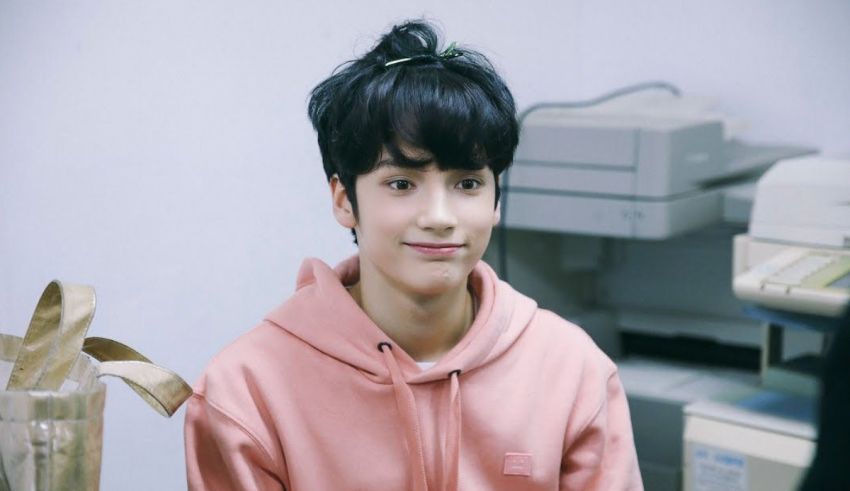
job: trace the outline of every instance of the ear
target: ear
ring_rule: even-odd
[[[501,203],[501,199],[496,205],[495,210],[494,208],[493,222],[493,226],[494,226],[498,225],[501,219],[501,213],[500,209]]]
[[[341,182],[338,175],[334,174],[329,181],[329,185],[332,197],[333,212],[336,219],[339,224],[346,228],[354,228],[356,224],[356,220],[352,206],[347,196],[346,189]]]

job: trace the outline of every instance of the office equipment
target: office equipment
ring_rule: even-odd
[[[819,247],[850,248],[850,158],[842,159],[818,156],[782,160],[758,181],[750,228],[750,235],[761,240],[809,245]]]
[[[814,455],[816,446],[815,416],[816,408],[816,380],[799,369],[813,359],[812,355],[797,356],[783,362],[781,339],[783,327],[816,329],[826,331],[834,329],[836,320],[757,308],[752,310],[751,316],[764,322],[765,342],[762,349],[762,365],[759,375],[760,385],[742,393],[731,393],[691,403],[684,407],[684,491],[728,490],[735,491],[789,491],[796,490]]]
[[[817,366],[823,343],[821,333],[829,333],[835,326],[834,316],[842,312],[850,299],[850,162],[818,156],[781,160],[761,176],[756,185],[738,188],[734,195],[743,200],[753,195],[748,233],[735,235],[732,288],[738,298],[759,304],[746,309],[749,317],[763,324],[759,366],[760,388],[743,397],[730,397],[692,403],[685,407],[685,491],[726,490],[794,490],[809,464],[815,450],[814,409],[818,385]],[[784,342],[788,333],[812,331],[822,341],[809,349],[790,354]]]
[[[741,298],[753,301],[763,305],[790,310],[830,316],[837,316],[842,312],[850,299],[850,251],[846,252],[796,247],[789,247],[735,278],[734,287],[736,294]]]
[[[821,349],[790,356],[783,350],[787,334],[794,328],[829,333],[825,319],[839,316],[850,303],[850,161],[816,156],[780,161],[761,177],[756,185],[748,234],[738,234],[734,239],[733,290],[737,297],[763,307],[748,309],[752,317],[763,322],[763,336],[760,372],[764,386],[813,397],[818,393],[818,368]]]
[[[682,436],[684,432],[685,420],[683,409],[689,404],[701,400],[725,397],[731,394],[745,394],[752,390],[757,381],[753,374],[740,370],[722,369],[678,363],[667,363],[647,358],[636,357],[618,362],[623,384],[628,393],[629,407],[645,490],[680,490],[682,486],[682,474],[684,448]]]
[[[734,290],[737,297],[763,305],[784,310],[829,316],[838,316],[850,302],[850,160],[831,159],[822,157],[807,157],[779,162],[760,179],[757,185],[749,233],[735,238]]]
[[[543,108],[525,116],[508,190],[510,209],[505,221],[509,227],[612,237],[631,237],[645,239],[663,239],[721,221],[724,211],[724,192],[734,185],[753,178],[779,159],[811,153],[813,149],[791,146],[753,146],[734,138],[733,123],[689,99],[668,95],[656,97],[632,97],[590,108],[578,109]]]
[[[685,467],[684,491],[791,491],[796,489],[814,454],[816,434],[813,424],[815,406],[812,399],[766,390],[753,390],[748,393],[734,396],[725,401],[700,401],[685,406],[684,453]]]

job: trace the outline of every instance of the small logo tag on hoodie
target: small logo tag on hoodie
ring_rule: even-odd
[[[503,474],[506,475],[527,476],[531,476],[532,460],[532,455],[525,453],[506,453],[504,460]]]

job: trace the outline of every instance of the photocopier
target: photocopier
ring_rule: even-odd
[[[763,341],[759,371],[759,387],[717,400],[696,401],[685,406],[685,491],[696,491],[720,484],[725,489],[790,491],[796,489],[814,455],[816,446],[815,411],[819,391],[823,349],[835,329],[844,328],[837,319],[850,305],[850,159],[813,156],[779,161],[758,180],[748,231],[734,237],[733,288],[736,296],[752,304],[748,310],[762,322]],[[783,340],[793,330],[817,332],[824,336],[821,346],[809,352],[790,356],[785,352]]]
[[[815,156],[781,161],[774,166],[758,181],[749,232],[735,238],[734,291],[739,298],[777,309],[824,316],[839,316],[850,302],[850,159],[843,159]]]
[[[523,120],[520,141],[508,181],[509,209],[506,218],[508,227],[613,237],[628,237],[644,239],[662,239],[697,229],[721,219],[724,213],[724,194],[742,182],[751,181],[777,160],[812,153],[812,148],[781,145],[757,145],[746,143],[736,137],[743,124],[717,112],[706,99],[653,92],[631,95],[589,108],[544,108],[530,113]]]

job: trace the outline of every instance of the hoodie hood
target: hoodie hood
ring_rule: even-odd
[[[379,343],[394,343],[362,310],[345,288],[359,280],[359,257],[355,255],[332,268],[319,259],[309,258],[304,261],[298,274],[295,294],[285,303],[267,315],[267,319],[328,356],[359,369],[376,382],[386,384],[392,383],[391,374],[380,350]],[[479,302],[475,319],[464,337],[431,368],[423,372],[409,355],[395,345],[394,354],[400,369],[408,384],[426,383],[447,378],[450,373],[457,370],[467,373],[488,363],[509,349],[526,328],[538,307],[534,301],[516,292],[506,283],[499,280],[495,272],[484,261],[479,261],[469,275],[470,285]]]

